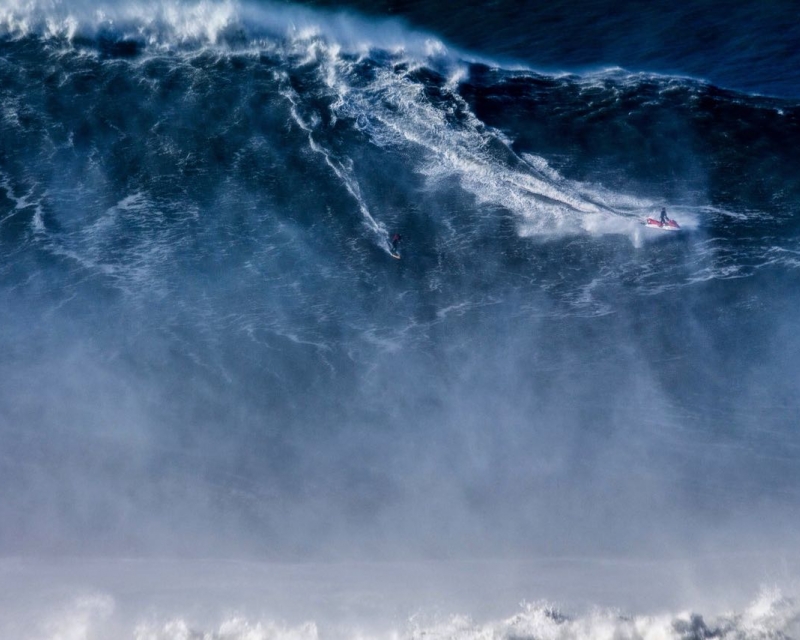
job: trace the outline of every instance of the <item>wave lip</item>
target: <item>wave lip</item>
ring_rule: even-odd
[[[342,12],[329,12],[282,4],[200,0],[181,2],[174,0],[143,0],[139,2],[95,5],[85,2],[66,2],[62,0],[8,0],[0,5],[0,38],[19,38],[31,36],[68,41],[76,45],[95,46],[103,53],[120,56],[131,56],[151,47],[161,50],[221,46],[237,49],[262,48],[278,39],[326,37],[346,50],[364,52],[375,46],[385,49],[412,51],[424,57],[446,55],[449,48],[432,35],[415,30],[396,20],[375,21]]]
[[[80,44],[95,42],[101,47],[127,56],[144,46],[199,45],[214,44],[244,36],[248,30],[247,21],[240,6],[232,2],[218,3],[202,0],[192,3],[165,1],[93,6],[77,3],[68,3],[55,0],[28,3],[12,2],[0,8],[0,35],[7,37],[39,36],[44,38],[64,39]]]

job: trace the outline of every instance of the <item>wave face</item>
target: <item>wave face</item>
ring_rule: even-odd
[[[800,265],[800,104],[722,89],[703,81],[617,69],[581,74],[549,74],[482,61],[399,25],[292,6],[164,3],[93,6],[4,2],[0,7],[0,523],[0,554],[29,556],[93,555],[255,557],[276,560],[498,558],[573,556],[628,558],[797,548],[800,473],[798,308]],[[665,205],[682,232],[670,235],[641,225]],[[401,260],[389,256],[388,237],[402,233]],[[767,569],[742,586],[751,596]]]

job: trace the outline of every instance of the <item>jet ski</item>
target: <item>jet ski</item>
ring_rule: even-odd
[[[669,231],[676,231],[681,230],[680,225],[676,221],[672,219],[668,219],[666,223],[662,224],[659,220],[652,218],[647,218],[644,224],[649,227],[651,227]]]

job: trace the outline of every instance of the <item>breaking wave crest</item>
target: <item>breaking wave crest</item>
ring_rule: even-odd
[[[92,44],[93,40],[110,44],[116,42],[119,46],[108,49],[110,53],[127,54],[137,53],[146,48],[163,51],[218,45],[236,50],[272,46],[276,38],[294,37],[305,38],[322,36],[334,40],[351,51],[364,51],[374,46],[414,51],[422,55],[445,51],[444,45],[433,36],[410,31],[397,21],[373,22],[340,12],[326,13],[280,3],[264,3],[199,0],[184,2],[176,0],[148,0],[126,3],[91,3],[78,0],[5,0],[0,7],[0,35],[13,38],[39,36],[53,40],[67,40],[79,44]]]

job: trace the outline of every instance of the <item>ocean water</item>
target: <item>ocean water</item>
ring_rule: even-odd
[[[436,2],[417,0],[349,0],[342,2],[327,0],[307,0],[311,6],[354,10],[378,17],[396,17],[416,27],[429,29],[452,44],[510,62],[520,61],[536,68],[554,71],[590,70],[612,66],[700,78],[726,88],[797,98],[800,85],[800,54],[796,45],[800,37],[800,10],[793,0],[772,0],[766,3],[693,0],[678,5],[632,0],[551,0],[547,2],[532,0],[440,0]]]
[[[350,5],[157,1],[119,4],[0,0],[0,630],[7,638],[553,638],[791,638],[799,635],[798,571],[800,532],[800,191],[797,11],[792,3],[651,7],[643,3],[354,3]],[[682,230],[669,233],[642,225],[665,206]],[[402,233],[401,260],[391,259],[388,238]]]

